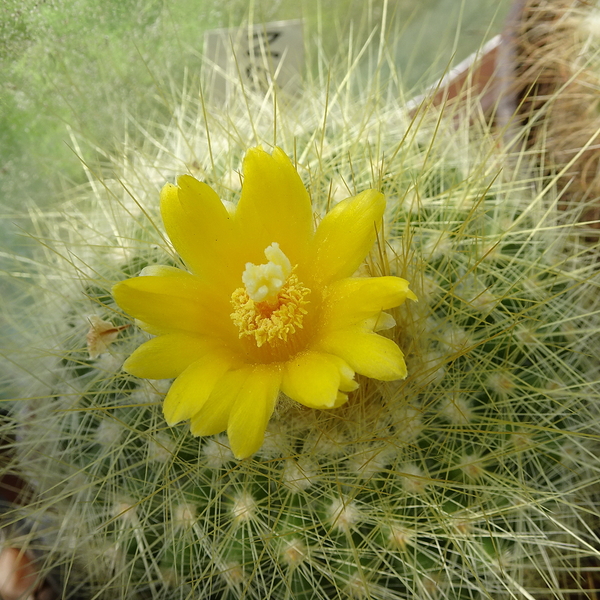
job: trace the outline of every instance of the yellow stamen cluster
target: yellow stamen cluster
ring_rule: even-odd
[[[256,346],[260,347],[266,343],[273,343],[279,341],[287,342],[288,336],[294,333],[303,326],[303,319],[307,312],[305,307],[309,302],[306,298],[311,291],[301,284],[296,275],[291,274],[273,301],[256,302],[250,298],[247,290],[242,287],[235,290],[230,299],[235,310],[231,315],[233,322],[239,329],[239,338],[250,336],[255,338]]]

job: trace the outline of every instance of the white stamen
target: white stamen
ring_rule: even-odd
[[[255,265],[252,263],[246,263],[246,268],[242,276],[242,280],[245,286],[248,296],[255,302],[261,302],[275,299],[281,290],[291,273],[292,269],[291,263],[287,257],[281,250],[278,243],[274,243],[265,249],[264,253],[269,262],[265,264]]]

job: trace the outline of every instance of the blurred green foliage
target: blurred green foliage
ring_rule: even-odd
[[[4,0],[0,17],[0,202],[6,215],[18,221],[25,205],[45,205],[85,179],[77,148],[73,147],[68,128],[75,134],[85,161],[95,160],[97,147],[108,153],[127,136],[140,135],[134,123],[165,123],[171,112],[168,99],[181,87],[186,71],[193,77],[200,69],[204,30],[236,25],[251,17],[255,22],[304,17],[307,48],[313,63],[318,55],[346,54],[349,40],[361,45],[375,29],[378,36],[382,17],[385,12],[388,36],[393,30],[402,34],[399,49],[393,56],[409,88],[439,76],[453,59],[461,59],[500,29],[508,0],[401,0],[387,3],[383,0],[281,0],[277,2],[237,0],[222,2],[211,0]]]

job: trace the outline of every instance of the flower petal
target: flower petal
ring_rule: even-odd
[[[154,338],[144,343],[135,350],[124,363],[123,369],[136,377],[154,379],[169,379],[177,377],[189,366],[203,357],[222,350],[219,342],[212,338],[183,333],[172,333]]]
[[[382,193],[373,190],[367,190],[355,196],[342,201],[326,214],[317,229],[312,245],[309,261],[317,282],[323,285],[341,278],[349,277],[356,271],[372,248],[385,208],[385,199]]]
[[[400,305],[408,298],[416,300],[415,294],[410,290],[408,281],[398,277],[387,276],[383,277],[364,278],[354,277],[342,279],[334,282],[326,288],[322,318],[324,332],[348,327],[373,316],[377,315],[383,311]]]
[[[166,183],[161,192],[161,213],[167,233],[176,250],[192,271],[203,279],[217,285],[222,284],[231,292],[234,279],[243,269],[243,262],[239,255],[237,239],[231,217],[216,193],[210,186],[197,180],[189,175],[184,175],[178,178],[178,186]]]
[[[200,436],[212,435],[223,432],[227,427],[232,408],[239,394],[252,372],[252,367],[245,367],[240,369],[229,371],[217,382],[208,400],[198,412],[191,418],[190,430],[193,435]]]
[[[138,327],[147,333],[154,336],[162,335],[168,333],[168,331],[158,326],[149,324],[139,320],[135,318],[134,322],[136,327]]]
[[[340,371],[344,369],[344,382],[347,387],[352,378],[353,373],[346,363],[338,358],[321,352],[307,351],[297,355],[285,363],[281,388],[288,397],[306,406],[313,408],[332,408],[335,404],[341,382],[342,375]]]
[[[280,148],[275,148],[271,156],[261,148],[253,148],[248,150],[243,163],[244,178],[241,195],[235,214],[235,219],[247,244],[247,261],[257,264],[264,262],[264,249],[274,242],[278,242],[282,250],[294,265],[305,262],[307,248],[313,233],[313,216],[310,198],[296,170],[287,156]]]
[[[397,345],[391,340],[374,333],[366,332],[360,327],[356,327],[330,332],[319,341],[318,346],[320,350],[339,356],[349,364],[352,369],[365,376],[385,381],[389,381],[406,378],[407,372],[403,354]]]
[[[126,312],[160,332],[185,331],[227,338],[237,337],[229,315],[230,311],[230,304],[215,296],[213,287],[203,282],[197,277],[181,270],[175,269],[171,274],[160,276],[141,276],[117,283],[112,290],[116,302]]]
[[[171,426],[183,420],[189,419],[198,413],[206,403],[217,383],[230,368],[233,362],[231,357],[222,352],[212,352],[210,358],[203,358],[193,363],[174,381],[165,398],[163,410],[166,421]]]
[[[138,276],[178,276],[181,274],[186,275],[186,272],[178,268],[171,266],[156,264],[145,266],[140,272]]]
[[[349,398],[347,394],[340,392],[338,392],[335,403],[332,407],[333,408],[337,408],[341,406],[347,402]]]
[[[331,359],[337,362],[340,373],[340,387],[339,385],[340,392],[350,392],[358,389],[359,385],[355,378],[355,372],[344,360],[337,356],[330,355]],[[340,406],[336,401],[335,407]]]
[[[279,365],[258,365],[252,371],[239,394],[232,409],[227,430],[230,446],[235,457],[239,459],[245,458],[255,453],[262,445],[266,428],[274,409],[279,392],[282,374]]]
[[[388,330],[396,326],[396,321],[393,316],[385,312],[381,312],[377,317],[372,329],[375,333],[376,332]]]

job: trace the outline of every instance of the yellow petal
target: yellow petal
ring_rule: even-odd
[[[383,194],[374,190],[366,190],[358,195],[340,202],[322,219],[313,240],[309,261],[317,282],[324,285],[336,280],[351,276],[362,263],[374,244],[376,237],[376,232],[380,225],[385,208],[385,200]]]
[[[178,268],[171,266],[161,265],[155,264],[157,265],[149,265],[145,267],[140,271],[139,276],[178,276],[182,274],[185,276],[186,272]]]
[[[266,428],[275,406],[279,392],[281,380],[281,368],[277,365],[258,365],[252,371],[239,394],[231,411],[227,430],[230,446],[235,457],[239,459],[245,458],[255,453],[262,445]]]
[[[116,302],[127,313],[152,327],[156,326],[161,333],[177,330],[210,335],[216,335],[230,339],[237,336],[229,316],[230,308],[229,302],[222,302],[215,294],[213,286],[202,282],[199,278],[175,268],[172,274],[160,276],[143,276],[130,279],[117,283],[112,290]]]
[[[164,403],[163,410],[166,421],[171,426],[183,420],[189,419],[198,413],[206,403],[216,384],[229,369],[233,363],[232,358],[224,353],[213,352],[210,357],[203,358],[190,365],[173,383],[166,396]]]
[[[334,282],[326,288],[323,307],[322,320],[323,330],[327,332],[337,329],[345,328],[371,317],[378,315],[383,311],[400,305],[408,298],[416,300],[416,295],[408,288],[409,282],[399,277],[386,276],[367,278],[352,277],[339,280]]]
[[[353,373],[346,363],[334,356],[319,352],[307,351],[297,355],[285,363],[281,388],[288,397],[306,406],[313,408],[332,408],[336,401],[341,382],[341,370],[344,369],[344,382],[347,386],[352,379]]]
[[[250,148],[246,154],[243,165],[244,178],[241,195],[235,214],[235,219],[246,242],[246,260],[255,264],[264,263],[264,249],[274,242],[279,243],[282,250],[294,266],[305,262],[308,244],[313,234],[313,216],[310,198],[296,170],[287,156],[280,148],[274,148],[272,156],[260,148]]]
[[[372,330],[376,332],[388,330],[396,326],[396,321],[393,316],[385,312],[381,312],[377,317],[372,329]]]
[[[200,436],[213,435],[222,432],[227,428],[232,408],[239,394],[252,372],[252,367],[245,367],[240,369],[229,371],[217,382],[208,400],[201,409],[191,418],[190,430],[193,435]]]
[[[340,392],[338,392],[335,403],[334,404],[332,408],[337,408],[341,406],[347,402],[348,400],[348,395],[344,393]]]
[[[232,220],[226,208],[212,188],[188,175],[184,175],[178,178],[178,187],[167,183],[161,192],[161,213],[168,236],[179,254],[192,271],[203,279],[217,285],[222,285],[231,292],[235,288],[234,280],[243,270],[243,261],[240,257]]]
[[[168,334],[169,332],[168,328],[162,328],[154,324],[154,325],[135,319],[135,325],[144,331],[154,336],[162,335],[164,334]]]
[[[339,356],[330,355],[332,359],[337,362],[340,375],[340,384],[339,388],[341,392],[350,392],[358,389],[359,385],[355,378],[355,371],[343,360]],[[336,401],[335,408],[339,405]]]
[[[169,379],[177,377],[189,366],[203,357],[220,350],[220,344],[211,338],[182,333],[173,333],[154,338],[144,343],[136,349],[124,363],[123,369],[136,377],[154,379]]]
[[[385,381],[404,379],[407,373],[403,354],[399,347],[391,340],[374,333],[365,332],[359,327],[346,329],[330,332],[319,341],[318,346],[320,350],[339,356],[349,364],[352,369],[365,376]]]

